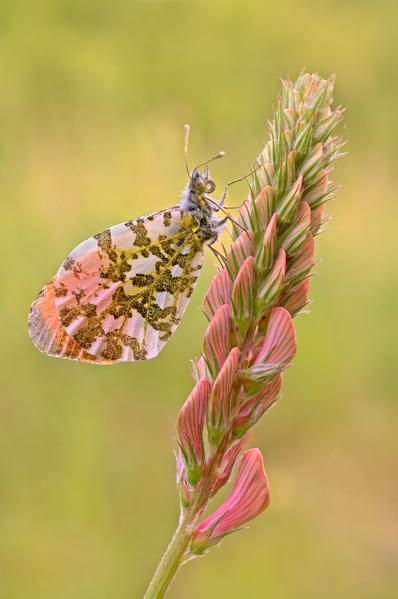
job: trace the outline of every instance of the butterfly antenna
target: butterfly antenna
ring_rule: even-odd
[[[202,166],[207,165],[213,161],[223,157],[225,156],[225,152],[224,151],[220,151],[220,152],[211,158],[197,165],[194,170],[196,170]]]
[[[189,177],[191,176],[188,165],[188,145],[189,139],[190,125],[186,123],[184,127],[185,131],[185,138],[184,136],[185,144],[184,150],[185,164],[188,176]]]
[[[243,176],[232,181],[227,183],[224,189],[223,193],[221,197],[221,205],[223,205],[227,194],[228,187],[231,185],[244,180],[246,179],[252,175],[254,175],[257,170],[264,164],[260,163],[253,169],[250,172]]]

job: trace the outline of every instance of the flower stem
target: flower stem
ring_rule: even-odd
[[[143,599],[160,599],[164,596],[170,585],[176,573],[182,562],[182,558],[186,550],[193,533],[193,529],[190,523],[190,514],[187,513],[180,521],[179,525],[169,545],[160,562]]]
[[[194,500],[180,521],[175,533],[158,566],[143,599],[162,599],[170,586],[173,579],[179,568],[184,562],[184,556],[194,532],[197,524],[211,497],[215,481],[217,477],[218,469],[221,463],[224,453],[230,439],[230,431],[228,430],[220,442],[213,456],[206,467],[200,480]]]

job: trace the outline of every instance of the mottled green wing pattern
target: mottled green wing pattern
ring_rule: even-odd
[[[193,216],[176,207],[111,227],[85,241],[71,252],[59,270],[54,281],[55,305],[60,322],[68,336],[91,356],[114,362],[143,360],[155,357],[161,350],[178,325],[191,295],[203,262],[203,240],[200,234],[199,224]]]

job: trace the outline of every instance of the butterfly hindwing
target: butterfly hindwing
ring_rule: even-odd
[[[97,364],[109,364],[113,362],[100,357],[91,355],[82,348],[71,338],[67,334],[60,321],[55,303],[55,295],[54,276],[44,287],[33,302],[30,310],[28,323],[29,333],[33,343],[39,350],[48,355],[56,357],[64,357]]]
[[[45,353],[100,363],[148,359],[157,355],[176,328],[187,305],[203,262],[203,239],[198,235],[199,225],[194,217],[178,208],[172,208],[112,227],[90,238],[79,245],[69,254],[55,277],[41,292],[54,309],[52,325],[54,329],[55,314],[69,344],[69,351],[59,352],[59,344],[55,353],[50,333],[39,329],[49,327],[41,316],[42,299],[38,296],[31,308],[35,315],[35,344]],[[71,354],[72,341],[76,346]],[[78,356],[76,347],[82,351]]]

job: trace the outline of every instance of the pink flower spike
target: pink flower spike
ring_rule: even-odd
[[[251,314],[254,294],[253,288],[254,284],[254,260],[253,256],[249,256],[243,263],[239,271],[233,286],[232,295],[232,306],[235,318],[238,324],[242,321],[248,319]]]
[[[211,283],[204,300],[204,311],[210,320],[214,315],[218,308],[225,304],[231,303],[231,293],[232,287],[231,280],[226,269],[224,267],[216,276]]]
[[[211,382],[207,379],[203,377],[195,386],[182,408],[177,421],[177,427],[180,446],[184,454],[187,463],[193,465],[200,464],[204,461],[203,448],[203,442],[202,438],[204,423],[208,401],[211,389]]]
[[[255,255],[255,238],[253,232],[249,230],[241,233],[237,239],[232,244],[228,253],[226,263],[226,267],[233,277],[235,278],[241,266],[247,257]]]
[[[263,459],[261,453],[258,449],[252,449],[244,452],[237,476],[231,493],[220,507],[200,524],[193,537],[191,548],[191,553],[200,554],[218,542],[226,535],[236,530],[249,521],[262,513],[270,504],[269,484],[264,469]]]
[[[260,364],[264,362],[268,365],[278,366],[289,363],[293,358],[297,349],[296,336],[294,327],[291,316],[287,310],[280,307],[272,309],[265,339],[259,352],[255,360],[254,365]]]
[[[304,307],[308,304],[309,289],[310,285],[309,279],[308,277],[286,293],[281,299],[281,304],[293,317]]]
[[[226,418],[229,413],[229,405],[232,387],[235,377],[240,358],[240,350],[236,347],[231,350],[231,351],[228,357],[224,363],[214,383],[209,410],[210,427],[218,429],[220,416],[222,413],[224,421]]]
[[[209,325],[204,338],[204,351],[207,362],[213,374],[218,372],[225,360],[229,352],[230,346],[230,340],[232,323],[231,314],[231,305],[225,304],[217,310]]]

